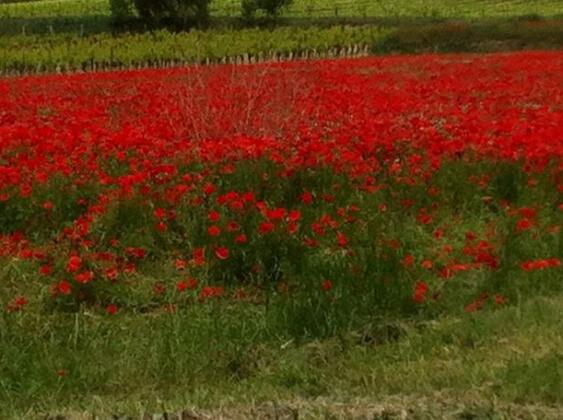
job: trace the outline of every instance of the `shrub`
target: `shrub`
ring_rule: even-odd
[[[243,18],[248,19],[252,19],[255,15],[258,10],[262,11],[266,14],[271,17],[277,16],[282,8],[287,6],[291,4],[292,0],[243,0],[241,6],[241,10]]]
[[[110,0],[109,4],[110,6],[110,11],[113,21],[117,23],[122,22],[131,18],[134,14],[132,0]]]
[[[153,21],[161,23],[184,23],[182,24],[195,23],[199,24],[207,22],[209,16],[209,6],[210,0],[134,0],[135,7],[140,17],[149,21]]]

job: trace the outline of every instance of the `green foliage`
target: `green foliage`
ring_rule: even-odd
[[[391,51],[412,52],[438,51],[442,52],[459,51],[477,51],[534,49],[559,48],[563,47],[563,20],[549,20],[539,21],[519,19],[511,22],[478,22],[474,23],[459,21],[410,26],[404,25],[400,26],[382,42],[372,46],[372,51],[377,52],[387,52]]]
[[[110,12],[113,19],[115,23],[119,23],[129,19],[134,15],[132,0],[109,0],[110,8]]]
[[[280,13],[282,8],[289,6],[294,0],[242,0],[241,5],[241,13],[244,19],[252,19],[255,15],[258,10],[262,11],[268,15],[268,16],[273,17]]]
[[[210,0],[134,0],[135,7],[140,17],[148,21],[178,23],[205,23],[209,17],[209,6]]]

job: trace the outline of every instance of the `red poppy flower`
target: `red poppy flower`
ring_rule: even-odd
[[[213,225],[209,227],[208,227],[207,231],[208,235],[214,237],[218,236],[221,232],[220,228],[214,225]]]
[[[287,220],[289,221],[287,222],[296,222],[300,220],[301,216],[301,212],[297,210],[291,210],[288,214]]]
[[[270,222],[261,222],[258,227],[258,232],[261,234],[266,234],[271,232],[274,228],[274,224]]]
[[[51,274],[52,272],[52,266],[48,265],[42,265],[39,270],[40,274],[47,276]]]
[[[203,248],[194,248],[192,251],[192,258],[191,263],[196,266],[201,266],[205,264],[205,249]]]
[[[79,273],[74,276],[75,281],[82,284],[86,284],[93,280],[94,278],[94,273],[91,271],[84,271]]]
[[[533,222],[530,219],[524,218],[518,221],[516,225],[516,228],[518,232],[522,232],[528,230],[533,226]]]
[[[158,296],[158,295],[162,295],[165,292],[166,288],[164,284],[160,282],[157,282],[153,287],[153,293]]]
[[[64,295],[69,295],[71,292],[71,284],[64,280],[62,280],[57,283],[57,287],[56,289],[59,294]]]
[[[182,259],[177,259],[174,261],[174,265],[176,269],[180,271],[185,269],[186,267],[186,261]]]
[[[430,269],[434,266],[433,265],[432,261],[426,259],[424,260],[423,260],[421,264],[422,268],[430,270],[428,269]]]
[[[78,271],[82,263],[82,261],[80,257],[76,255],[72,255],[68,260],[66,266],[66,271],[72,273]]]
[[[404,256],[402,260],[402,264],[406,267],[408,267],[412,266],[414,262],[414,258],[412,255],[408,254],[409,255]]]
[[[324,291],[328,291],[332,289],[333,287],[332,281],[330,280],[323,280],[321,283],[321,289]]]
[[[218,259],[223,260],[224,260],[228,259],[229,255],[229,251],[227,248],[223,247],[219,247],[215,249],[215,255]]]
[[[336,235],[336,241],[338,246],[342,248],[346,247],[348,240],[346,236],[342,233],[341,232],[337,232]]]
[[[204,286],[201,290],[199,296],[199,301],[203,301],[210,298],[217,298],[222,296],[224,291],[223,287]]]
[[[181,293],[187,290],[192,290],[198,287],[198,282],[196,279],[190,278],[190,279],[179,281],[176,284],[176,290],[180,293]]]
[[[426,283],[421,281],[419,281],[415,283],[414,290],[412,298],[413,302],[419,304],[423,303],[425,300],[426,295],[428,291],[428,287]]]
[[[107,314],[111,315],[115,315],[118,311],[118,307],[114,304],[110,304],[108,305],[107,305],[105,310]]]
[[[167,224],[161,221],[161,222],[156,223],[154,227],[156,231],[161,232],[161,233],[166,231],[167,229]]]
[[[220,214],[216,211],[210,211],[209,213],[208,211],[207,219],[211,222],[215,223],[219,221],[220,219]]]
[[[299,196],[301,202],[304,204],[311,204],[313,200],[313,197],[311,193],[307,192],[303,192],[300,197]]]
[[[8,312],[16,312],[21,310],[28,304],[28,300],[23,296],[17,296],[9,302],[6,308],[7,313]]]

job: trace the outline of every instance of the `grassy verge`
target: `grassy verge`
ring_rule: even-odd
[[[423,25],[402,25],[394,27],[360,26],[312,27],[305,28],[287,27],[264,29],[223,29],[177,33],[163,31],[139,34],[103,35],[80,37],[65,35],[4,37],[0,39],[0,70],[4,73],[25,73],[123,68],[142,66],[162,66],[172,64],[207,63],[224,62],[231,58],[246,56],[258,61],[275,59],[279,55],[290,56],[340,54],[342,49],[346,54],[353,54],[366,49],[372,53],[391,53],[437,51],[494,51],[528,49],[557,49],[563,46],[563,22],[559,20],[515,20],[507,22],[472,23],[463,22],[439,23]]]
[[[423,323],[406,320],[371,325],[365,329],[328,339],[300,342],[273,334],[264,325],[261,311],[246,306],[226,308],[211,307],[174,314],[156,313],[137,316],[124,315],[108,320],[86,311],[71,315],[36,316],[29,314],[10,319],[2,318],[2,376],[0,380],[0,414],[12,418],[31,412],[35,414],[57,413],[79,418],[82,411],[101,415],[173,412],[194,407],[202,414],[235,418],[263,410],[300,413],[304,418],[330,414],[392,412],[428,413],[431,418],[484,418],[491,415],[532,413],[543,418],[555,418],[562,413],[563,373],[562,298],[537,297],[502,309]]]

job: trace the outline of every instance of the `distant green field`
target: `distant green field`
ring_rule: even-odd
[[[331,19],[330,24],[335,20],[350,18],[359,19],[377,19],[386,23],[394,24],[396,20],[413,19],[423,20],[452,19],[474,20],[479,19],[504,19],[522,16],[537,16],[543,18],[563,16],[563,2],[559,0],[508,0],[504,1],[492,0],[294,0],[293,4],[283,12],[284,19],[311,19],[317,23],[325,19]],[[0,35],[21,35],[53,33],[72,33],[87,34],[108,32],[112,28],[108,0],[34,0],[14,3],[0,3]],[[240,17],[240,0],[211,0],[211,14],[214,19],[224,19]]]
[[[490,17],[504,17],[534,14],[542,16],[551,16],[563,13],[563,3],[559,0],[508,0],[504,1],[492,0],[295,0],[291,6],[283,13],[288,16],[303,17],[366,16],[397,17],[417,17],[424,16],[469,18]],[[72,16],[107,16],[109,12],[108,0],[42,0],[36,1],[0,4],[0,18],[21,19],[25,18],[46,17],[58,18]],[[238,15],[240,10],[240,0],[214,0],[211,4],[212,15],[220,16],[227,16]]]
[[[29,18],[46,17],[58,18],[72,16],[92,16],[109,15],[109,4],[108,0],[41,0],[37,1],[33,1],[3,4],[0,4],[0,18],[21,19]]]

